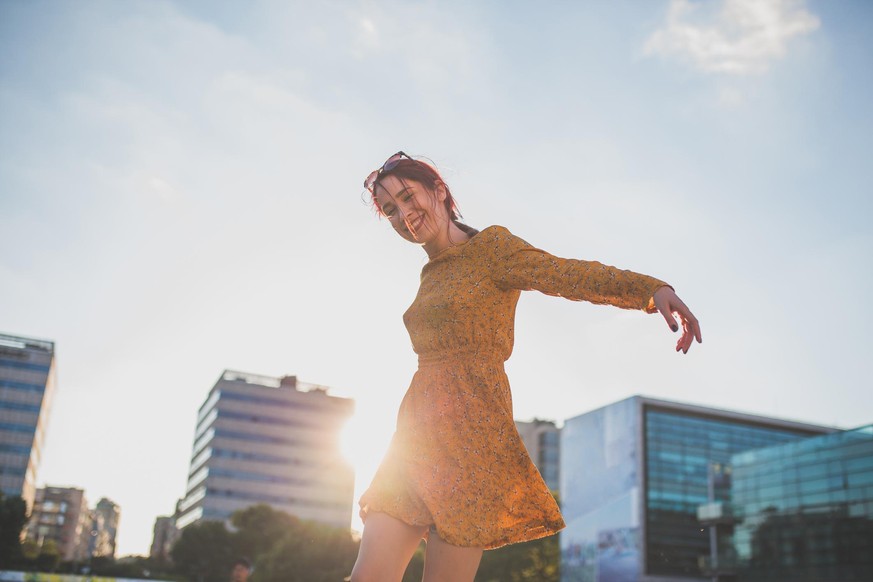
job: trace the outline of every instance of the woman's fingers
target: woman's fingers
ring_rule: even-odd
[[[676,318],[681,322],[682,334],[676,345],[676,351],[681,351],[686,354],[695,339],[702,344],[702,336],[698,320],[669,286],[658,288],[653,297],[655,306],[662,315],[670,328],[676,333],[679,329]]]
[[[697,319],[683,303],[684,313],[680,314],[683,320],[683,324],[686,328],[690,336],[691,336],[699,342],[697,343],[702,343],[702,336],[699,323]],[[689,344],[692,340],[689,337]]]
[[[683,331],[682,335],[678,341],[677,340],[676,351],[681,351],[686,354],[690,345],[692,336],[690,334],[688,328],[687,320],[683,319]]]

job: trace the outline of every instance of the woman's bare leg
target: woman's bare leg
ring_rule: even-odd
[[[386,514],[378,512],[370,512],[367,516],[357,559],[351,577],[351,582],[400,582],[411,558],[417,548],[426,528],[421,526],[412,526]]]
[[[440,538],[435,532],[431,531],[426,545],[425,564],[423,582],[473,582],[476,573],[483,553],[483,548],[460,547],[449,544]]]

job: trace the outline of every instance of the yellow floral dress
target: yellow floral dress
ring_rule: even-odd
[[[651,299],[655,290],[666,283],[654,278],[589,261],[557,258],[528,244],[501,226],[488,227],[461,245],[451,247],[432,258],[422,269],[419,292],[403,317],[420,364],[400,407],[396,430],[387,453],[372,482],[359,501],[364,519],[368,512],[383,512],[412,525],[430,526],[445,541],[456,546],[492,548],[551,535],[565,526],[558,507],[527,452],[514,423],[510,389],[503,365],[511,354],[514,338],[514,315],[521,290],[534,289],[550,295],[655,312]]]

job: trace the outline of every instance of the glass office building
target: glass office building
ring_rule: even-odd
[[[829,428],[636,396],[567,420],[562,430],[560,471],[563,512],[568,527],[561,533],[562,582],[655,582],[705,580],[701,560],[710,554],[710,534],[697,520],[697,508],[711,499],[709,471],[712,463],[729,463],[733,454],[831,432]]]
[[[55,385],[55,347],[53,342],[4,334],[0,334],[0,490],[7,496],[20,496],[26,501],[29,511],[33,506],[36,489],[36,477],[41,458],[49,412]]]
[[[737,580],[753,582],[844,582],[873,580],[873,425],[854,430],[835,433],[735,455],[731,459],[730,510],[736,518],[732,537],[720,542],[719,553],[735,558]]]
[[[303,519],[341,527],[349,527],[352,513],[354,477],[351,467],[341,456],[339,443],[340,431],[354,411],[352,399],[329,396],[326,388],[299,383],[294,376],[276,378],[225,370],[199,410],[185,498],[178,504],[176,525],[181,529],[200,520],[228,520],[236,510],[262,503]]]

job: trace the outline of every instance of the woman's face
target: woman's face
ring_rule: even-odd
[[[393,175],[388,175],[377,184],[375,191],[376,202],[384,215],[388,218],[392,226],[399,235],[410,242],[427,245],[436,241],[448,230],[449,217],[444,204],[446,196],[445,188],[438,183],[434,190],[429,190],[422,184],[414,180],[401,179]]]

